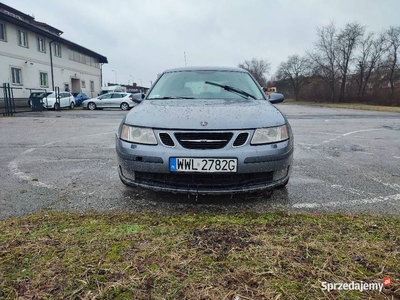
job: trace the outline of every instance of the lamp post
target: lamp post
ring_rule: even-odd
[[[118,84],[117,76],[117,72],[114,70],[110,70],[113,72],[115,72],[115,80],[116,82],[114,83]]]

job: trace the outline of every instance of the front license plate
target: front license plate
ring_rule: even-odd
[[[170,171],[173,172],[211,172],[209,173],[216,172],[237,172],[237,159],[235,158],[230,159],[212,158],[170,158]]]

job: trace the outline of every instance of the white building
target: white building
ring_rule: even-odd
[[[44,23],[38,22],[32,17],[8,6],[0,3],[0,85],[8,82],[13,89],[15,97],[28,98],[32,89],[54,90],[55,87],[59,87],[60,91],[83,92],[90,97],[96,97],[101,92],[102,72],[102,65],[108,62],[106,57],[84,47],[60,37],[62,31]]]

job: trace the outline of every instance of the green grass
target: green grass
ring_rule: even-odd
[[[10,219],[0,222],[0,299],[237,299],[400,299],[400,219],[365,216],[294,214],[279,212],[257,214],[197,214],[185,213],[166,216],[154,214],[75,214],[63,212],[48,212],[21,218]],[[381,292],[373,291],[323,291],[320,286],[323,281],[332,283],[369,282],[380,283],[386,275],[393,280],[392,285]]]
[[[357,103],[327,103],[323,102],[301,101],[296,101],[293,99],[285,99],[284,103],[300,105],[312,106],[323,107],[337,108],[356,109],[363,110],[376,111],[389,112],[400,113],[400,107],[387,106],[377,105],[373,105]]]

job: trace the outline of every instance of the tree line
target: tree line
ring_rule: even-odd
[[[400,26],[393,26],[379,33],[367,32],[366,27],[356,22],[346,24],[342,27],[337,26],[333,20],[327,25],[316,29],[316,40],[312,48],[303,55],[295,54],[288,57],[286,61],[280,63],[276,72],[271,80],[267,81],[265,76],[270,70],[270,63],[266,60],[253,59],[240,64],[239,67],[250,71],[262,86],[276,86],[279,92],[284,93],[286,98],[293,98],[297,100],[323,101],[330,102],[353,102],[400,106],[400,72],[399,68]]]

